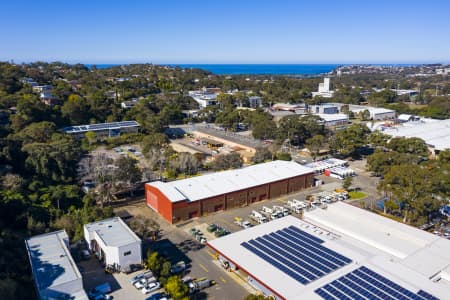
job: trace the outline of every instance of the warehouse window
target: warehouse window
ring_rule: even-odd
[[[124,252],[124,256],[127,256],[131,254],[131,251],[126,251],[128,252]]]

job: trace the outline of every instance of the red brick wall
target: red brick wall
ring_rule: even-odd
[[[226,207],[225,195],[221,195],[215,197],[204,199],[200,201],[201,205],[202,215],[207,215],[220,210],[224,210],[228,207]]]
[[[295,192],[313,185],[314,178],[314,174],[308,174],[276,182],[247,189],[227,194],[192,202],[182,201],[173,203],[168,200],[166,196],[157,189],[146,184],[146,198],[147,204],[157,211],[167,220],[171,223],[187,220],[192,217],[208,215],[216,211],[245,206],[258,201],[270,198],[274,198],[289,193]]]
[[[173,223],[175,223],[179,221],[187,220],[194,217],[198,217],[201,216],[201,201],[187,202],[189,201],[181,201],[179,202],[173,203],[173,207],[172,205],[173,211],[172,210],[173,218]]]
[[[146,184],[145,187],[145,193],[147,205],[151,207],[167,220],[170,223],[172,223],[172,202],[158,189],[150,185]]]

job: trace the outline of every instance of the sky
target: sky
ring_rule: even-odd
[[[450,0],[374,0],[370,1],[358,0],[205,0],[130,0],[126,1],[104,0],[58,0],[50,1],[28,0],[0,1],[0,61],[30,62],[35,61],[61,61],[71,63],[144,63],[237,63],[443,63],[450,63]]]

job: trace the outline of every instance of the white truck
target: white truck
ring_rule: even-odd
[[[262,210],[262,212],[266,214],[271,220],[278,219],[280,217],[282,217],[282,215],[280,215],[278,211],[275,210],[265,206],[263,206],[261,210]]]
[[[292,209],[290,210],[298,214],[304,209],[307,208],[307,204],[305,202],[297,200],[298,199],[292,199],[287,202],[287,205]]]
[[[250,215],[249,215],[251,219],[252,219],[259,223],[260,224],[268,222],[268,219],[261,213],[257,211],[253,210],[252,211]]]
[[[192,294],[201,290],[209,287],[215,284],[215,281],[209,279],[205,277],[204,277],[202,278],[201,278],[188,282],[189,292]]]
[[[274,205],[273,208],[274,210],[279,212],[284,216],[286,216],[290,214],[289,210],[285,207],[280,206],[276,205]]]

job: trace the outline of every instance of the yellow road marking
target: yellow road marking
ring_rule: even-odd
[[[220,280],[225,283],[226,283],[226,280],[222,277],[220,277]]]
[[[207,268],[206,270],[206,267],[201,264],[198,265],[206,272],[209,272]]]
[[[231,273],[229,277],[237,283],[237,284],[242,285],[243,285],[243,280],[239,277],[238,276],[233,274],[232,276]],[[237,277],[239,278],[236,278]]]
[[[214,259],[216,259],[216,255],[212,252],[209,250],[207,250],[207,253]]]

